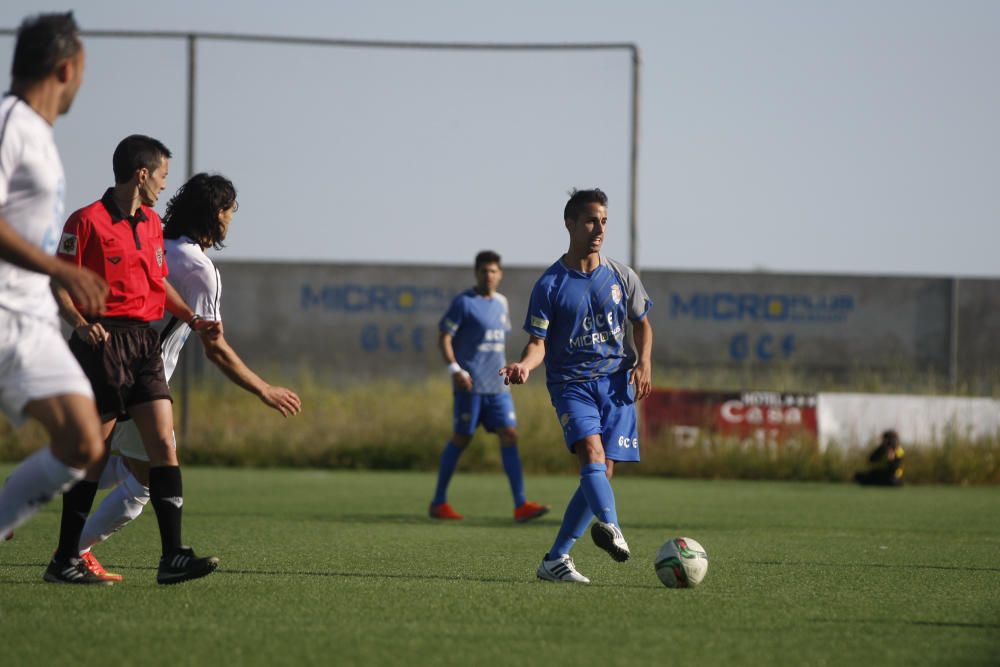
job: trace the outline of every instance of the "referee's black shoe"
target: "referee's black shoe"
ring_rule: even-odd
[[[62,559],[52,558],[43,576],[44,581],[51,583],[57,583],[91,585],[112,585],[114,581],[95,575],[88,567],[82,558],[72,557],[68,559]]]
[[[157,584],[174,584],[210,575],[218,566],[220,560],[216,557],[197,557],[191,547],[180,547],[161,558],[157,574]]]

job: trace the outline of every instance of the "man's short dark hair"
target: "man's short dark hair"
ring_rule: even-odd
[[[131,179],[135,172],[144,167],[151,172],[160,166],[162,159],[169,159],[172,155],[169,149],[161,142],[148,136],[135,134],[128,136],[119,143],[113,154],[113,169],[116,184],[126,183]]]
[[[167,204],[163,219],[165,238],[176,239],[184,235],[196,241],[205,247],[211,246],[221,250],[224,233],[218,215],[220,211],[227,210],[236,204],[236,190],[232,181],[219,174],[197,173],[181,186]]]
[[[72,12],[34,15],[24,19],[18,30],[10,77],[16,81],[41,81],[51,74],[61,62],[76,55],[83,48],[79,36],[79,29]]]
[[[564,209],[564,220],[576,220],[582,213],[585,205],[593,203],[596,203],[606,207],[608,202],[607,194],[598,188],[593,189],[581,190],[575,189],[571,191],[569,199]]]
[[[485,250],[478,253],[475,258],[474,269],[478,271],[481,266],[495,263],[499,266],[502,266],[501,261],[501,256],[497,253],[491,250]]]
[[[895,448],[899,443],[899,438],[898,433],[894,430],[890,429],[883,432],[882,435],[882,445]]]

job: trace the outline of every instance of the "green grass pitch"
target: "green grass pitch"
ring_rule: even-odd
[[[552,514],[532,524],[514,525],[504,476],[456,474],[449,499],[468,519],[457,524],[434,524],[424,515],[434,479],[430,474],[190,468],[185,473],[185,542],[222,558],[221,570],[206,579],[160,588],[154,580],[159,543],[152,511],[94,552],[126,581],[113,587],[84,589],[43,583],[40,576],[56,541],[59,503],[53,503],[0,549],[0,661],[4,665],[271,665],[275,664],[490,665],[976,665],[1000,663],[1000,487],[915,487],[889,491],[831,484],[699,481],[621,477],[615,481],[619,512],[634,558],[619,565],[583,538],[573,552],[579,569],[594,582],[586,587],[537,582],[534,572],[555,531],[576,481],[571,477],[529,477],[529,497],[554,505]],[[660,543],[677,534],[696,538],[707,548],[711,563],[704,585],[693,590],[667,590],[656,579],[651,562]]]

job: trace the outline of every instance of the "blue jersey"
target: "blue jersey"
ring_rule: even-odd
[[[505,349],[506,337],[511,328],[509,319],[507,299],[497,292],[491,298],[480,295],[473,289],[469,289],[455,297],[439,325],[440,331],[452,336],[452,345],[457,363],[470,374],[473,384],[472,393],[483,394],[497,394],[509,391],[498,371],[506,364]]]
[[[642,320],[652,303],[634,271],[625,265],[603,257],[600,264],[591,274],[571,269],[560,259],[542,275],[533,288],[524,328],[529,334],[546,340],[545,365],[548,385],[592,380],[632,368],[636,361],[636,354],[628,333],[628,321]]]

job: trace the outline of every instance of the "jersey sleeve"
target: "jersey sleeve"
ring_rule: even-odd
[[[73,213],[66,222],[57,248],[56,256],[60,259],[79,266],[83,266],[83,258],[86,244],[89,240],[92,226],[80,210]]]
[[[496,297],[503,309],[503,327],[505,331],[509,333],[512,329],[509,311],[509,304],[507,298],[503,295],[499,293],[496,293]]]
[[[448,310],[439,322],[439,328],[440,332],[452,336],[454,336],[462,324],[465,315],[464,300],[458,295],[452,302]]]
[[[10,183],[20,163],[23,150],[23,144],[18,132],[5,128],[9,130],[3,134],[0,146],[0,207],[6,205],[9,197]],[[0,120],[3,125],[10,123],[9,114],[7,118]]]
[[[533,336],[544,339],[547,335],[550,323],[551,313],[551,301],[547,284],[541,280],[534,284],[523,329]]]
[[[181,296],[197,315],[207,320],[222,321],[221,306],[221,278],[218,270],[213,264],[207,264],[200,267],[196,274],[186,281],[183,290],[178,289]]]
[[[628,296],[628,316],[630,320],[637,321],[643,319],[650,309],[653,303],[645,289],[641,281],[633,269],[628,268],[625,276],[626,282],[626,293]]]

